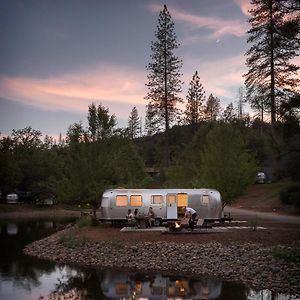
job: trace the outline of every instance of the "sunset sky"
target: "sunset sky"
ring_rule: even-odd
[[[212,93],[220,98],[223,107],[237,100],[238,88],[243,85],[243,75],[246,71],[244,54],[248,47],[246,43],[247,36],[249,0],[173,0],[167,1],[141,0],[0,0],[0,130],[2,134],[11,134],[11,130],[25,127],[29,125],[45,134],[56,136],[60,133],[65,134],[69,125],[81,120],[86,125],[88,105],[93,102],[102,104],[109,109],[109,113],[117,115],[118,127],[125,127],[131,110],[136,105],[140,115],[144,118],[147,75],[146,66],[150,60],[150,45],[156,29],[159,12],[166,3],[174,22],[177,39],[181,46],[175,53],[183,61],[182,76],[184,83],[182,97],[185,98],[188,85],[195,71],[198,71],[207,96]]]

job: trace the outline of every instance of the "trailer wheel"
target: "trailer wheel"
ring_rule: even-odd
[[[162,224],[162,219],[160,218],[155,218],[154,222],[154,226],[161,226]]]

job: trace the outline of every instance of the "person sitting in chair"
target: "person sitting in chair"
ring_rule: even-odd
[[[126,217],[126,218],[129,223],[133,223],[135,221],[134,216],[131,209],[128,209],[128,211]]]
[[[152,227],[154,224],[155,219],[155,215],[152,207],[149,207],[148,215],[149,219],[148,218],[149,227]]]
[[[137,218],[139,214],[137,207],[134,211],[133,218],[137,228],[140,228],[140,225],[138,223]]]

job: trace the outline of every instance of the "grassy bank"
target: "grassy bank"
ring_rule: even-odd
[[[284,180],[276,182],[267,184],[255,184],[249,187],[246,193],[237,199],[232,206],[247,209],[251,209],[261,211],[271,212],[275,212],[291,214],[295,214],[300,213],[295,207],[289,205],[283,204],[279,198],[280,191],[288,186],[291,182],[288,180]]]

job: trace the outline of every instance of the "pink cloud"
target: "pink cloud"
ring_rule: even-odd
[[[211,38],[217,38],[226,35],[234,35],[240,37],[244,36],[247,29],[247,23],[243,23],[238,20],[232,20],[228,21],[217,17],[207,17],[198,15],[194,15],[190,13],[178,10],[174,8],[174,7],[170,9],[171,14],[174,19],[192,26],[198,27],[199,28],[204,27],[209,29],[213,31]],[[148,6],[152,11],[157,13],[161,10],[161,6],[156,4]]]
[[[74,74],[68,74],[55,79],[39,79],[20,77],[4,77],[0,78],[0,82],[1,96],[8,99],[13,99],[29,105],[40,107],[46,110],[62,110],[80,112],[86,111],[89,104],[93,101],[112,103],[119,103],[133,105],[144,101],[146,73],[128,68],[112,67],[100,67],[92,70]]]
[[[252,7],[251,3],[250,5],[250,0],[234,0],[235,3],[239,6],[241,10],[244,14],[244,15],[248,16],[252,15],[249,12],[249,11]]]

